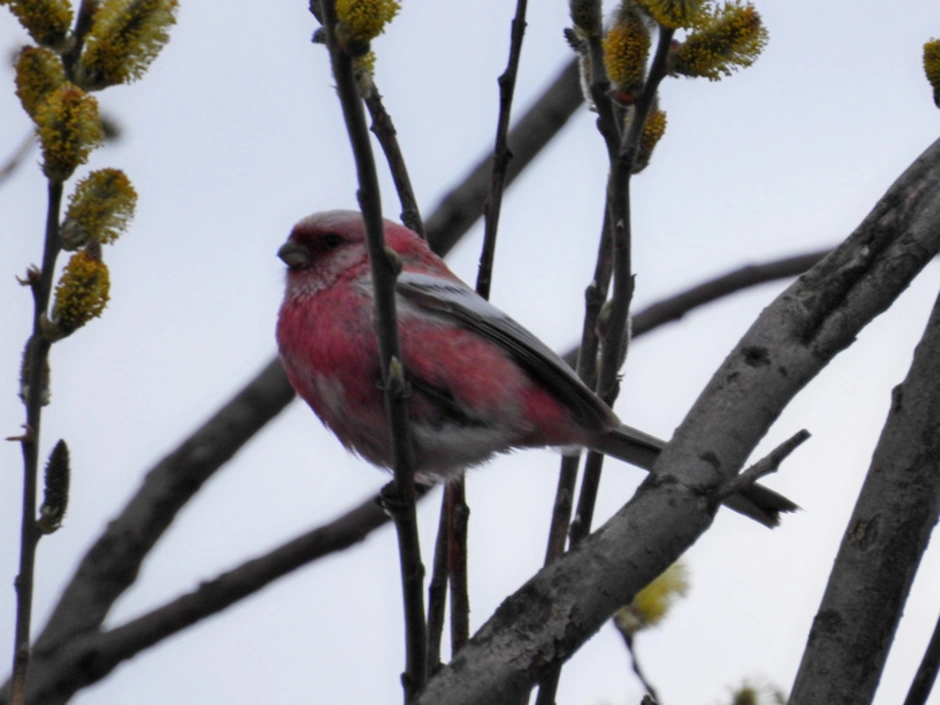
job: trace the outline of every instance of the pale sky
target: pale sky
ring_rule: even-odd
[[[140,194],[132,229],[105,255],[111,269],[112,301],[102,317],[52,349],[52,403],[43,414],[43,454],[62,436],[72,448],[73,490],[65,526],[39,547],[35,623],[40,628],[76,560],[142,480],[143,473],[252,376],[274,353],[273,329],[283,285],[283,265],[274,255],[295,221],[316,210],[355,207],[355,177],[324,50],[308,42],[316,24],[302,0],[290,3],[183,3],[169,44],[142,81],[100,93],[101,107],[124,127],[124,139],[95,153],[88,168],[124,168]],[[757,0],[771,40],[755,66],[719,83],[669,79],[660,93],[670,124],[648,170],[633,183],[637,308],[733,267],[838,243],[850,233],[899,174],[937,137],[940,117],[921,69],[921,44],[940,33],[940,12],[931,0],[896,3]],[[637,649],[650,679],[668,704],[716,703],[745,678],[790,689],[839,542],[887,412],[891,388],[904,378],[940,283],[936,262],[790,405],[757,451],[758,455],[805,426],[814,436],[767,483],[804,507],[773,533],[726,510],[687,556],[692,590],[658,630],[637,637]],[[143,653],[76,698],[75,703],[156,705],[168,702],[399,703],[403,652],[395,532],[385,526],[361,545],[296,572],[235,607]],[[117,625],[345,511],[385,484],[387,477],[345,451],[306,407],[297,401],[208,483],[150,555],[136,585],[119,601],[107,625]],[[377,42],[377,80],[395,122],[424,214],[493,142],[498,77],[505,64],[513,3],[490,0],[462,3],[405,0],[401,14]],[[491,300],[558,349],[572,345],[581,331],[582,293],[593,267],[606,171],[604,148],[584,108],[511,191],[504,203]],[[558,458],[537,450],[502,459],[474,472],[469,480],[472,629],[541,565]],[[769,285],[711,306],[636,343],[628,362],[618,412],[626,422],[667,439],[725,355],[782,285]],[[40,258],[46,187],[34,153],[15,178],[0,186],[0,303],[0,431],[14,436],[25,416],[15,390],[21,349],[29,331],[32,301],[13,277]],[[564,670],[557,701],[570,705],[638,703],[641,694],[618,635],[608,625],[577,654]],[[902,701],[937,617],[940,558],[934,548],[924,559],[875,703]],[[571,57],[562,35],[568,3],[531,3],[517,95],[517,115]],[[21,468],[19,445],[0,445],[0,573],[0,664],[10,662]],[[11,152],[31,127],[13,94],[12,69],[0,66],[0,160]],[[628,499],[642,474],[612,461],[604,474],[597,520],[603,521]],[[448,260],[460,277],[474,281],[481,229],[477,227]],[[430,562],[439,501],[436,493],[419,511],[425,561]],[[6,10],[0,12],[0,51],[6,57],[24,37]],[[383,170],[384,213],[396,219],[398,202]]]

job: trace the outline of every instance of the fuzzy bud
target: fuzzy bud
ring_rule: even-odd
[[[665,28],[674,29],[693,26],[702,5],[702,0],[636,0],[639,5],[660,25]]]
[[[69,178],[77,167],[86,162],[92,149],[101,144],[103,136],[96,100],[80,89],[67,84],[54,92],[38,107],[35,115],[43,156],[43,171],[50,180],[62,182]]]
[[[108,168],[92,172],[78,183],[71,197],[64,222],[60,230],[60,236],[63,249],[73,251],[91,241],[103,244],[111,244],[125,230],[133,217],[137,195],[125,174],[120,170]]]
[[[43,534],[50,534],[59,529],[67,508],[70,478],[70,467],[69,450],[64,440],[59,440],[54,447],[50,455],[45,472],[45,489],[43,503],[40,508],[40,515],[37,523]]]
[[[64,67],[58,55],[49,49],[33,47],[24,47],[17,56],[15,67],[16,92],[25,111],[35,120],[38,109],[56,90],[64,86],[66,82]]]
[[[674,563],[636,595],[631,603],[616,612],[613,619],[616,626],[626,637],[630,637],[637,632],[657,624],[663,619],[677,599],[685,595],[689,588],[688,571],[682,563]]]
[[[933,39],[925,44],[923,50],[923,63],[926,76],[933,90],[934,100],[935,104],[940,108],[940,40],[936,39]]]
[[[7,5],[20,23],[27,31],[34,41],[41,45],[56,49],[61,48],[64,44],[73,19],[72,10],[68,0],[0,0],[0,6]]]
[[[100,316],[109,301],[109,274],[107,266],[87,250],[82,250],[72,255],[57,286],[51,321],[43,328],[48,338],[55,339],[69,335],[92,319]]]
[[[392,20],[400,9],[400,4],[395,0],[336,0],[336,14],[337,20],[336,35],[342,49],[355,58],[369,54],[371,40],[384,32],[386,24]]]
[[[635,6],[625,4],[618,13],[615,23],[611,26],[603,40],[604,62],[608,76],[620,92],[633,96],[642,89],[645,78],[651,40],[649,29]]]
[[[396,277],[400,274],[403,268],[402,260],[399,254],[393,249],[386,244],[384,251],[388,265]]]
[[[75,82],[88,90],[99,90],[111,85],[129,83],[142,77],[169,39],[169,30],[176,20],[177,0],[105,0],[95,12],[91,29],[85,39],[85,47],[75,69]]]
[[[766,45],[767,33],[755,8],[749,4],[736,3],[726,4],[720,8],[702,10],[691,33],[685,41],[676,45],[671,53],[669,69],[671,74],[693,77],[704,77],[715,82],[739,69],[751,66]]]
[[[602,29],[602,23],[601,4],[600,0],[569,0],[570,15],[574,26],[586,36],[591,37],[595,37],[600,36]]]
[[[652,109],[648,115],[641,134],[636,157],[633,166],[633,173],[638,173],[648,166],[654,149],[663,135],[667,125],[667,117],[665,112],[658,109]]]

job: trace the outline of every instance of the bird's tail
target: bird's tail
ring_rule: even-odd
[[[650,471],[661,451],[667,445],[663,441],[628,426],[624,425],[617,429],[609,431],[600,436],[597,442],[592,444],[592,449],[617,458]],[[787,498],[759,484],[754,484],[748,488],[723,500],[726,506],[771,528],[779,524],[780,513],[796,511],[800,507]]]

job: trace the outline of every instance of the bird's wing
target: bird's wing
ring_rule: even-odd
[[[592,392],[582,382],[564,361],[533,334],[499,309],[481,297],[461,282],[420,273],[405,271],[397,279],[397,292],[407,301],[427,311],[446,318],[494,343],[503,349],[534,378],[544,384],[574,415],[577,420],[587,428],[600,430],[619,426],[620,422],[612,411]]]

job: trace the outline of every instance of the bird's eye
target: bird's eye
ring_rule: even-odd
[[[326,234],[320,240],[327,249],[334,249],[344,243],[344,239],[340,236],[336,234]]]

